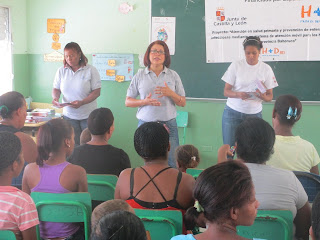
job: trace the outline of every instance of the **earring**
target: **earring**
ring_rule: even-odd
[[[67,145],[68,148],[70,148],[70,145]]]

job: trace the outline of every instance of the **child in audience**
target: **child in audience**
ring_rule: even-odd
[[[308,238],[308,230],[310,226],[311,211],[307,195],[302,185],[293,172],[288,170],[275,168],[266,164],[272,153],[275,140],[275,133],[273,129],[267,122],[262,119],[253,117],[247,119],[238,126],[235,133],[236,145],[236,151],[238,159],[245,162],[251,173],[256,193],[256,197],[260,203],[259,209],[275,210],[282,209],[286,209],[291,211],[294,219],[294,234],[297,239],[301,238],[307,240]],[[227,156],[230,152],[230,145],[223,145],[219,150],[218,162],[228,161]]]
[[[133,208],[148,209],[175,210],[180,210],[184,214],[186,209],[193,205],[194,200],[192,196],[192,192],[195,181],[192,176],[181,172],[174,168],[168,166],[168,153],[170,149],[169,138],[169,134],[165,127],[161,124],[156,122],[148,122],[141,125],[136,131],[134,135],[134,145],[137,152],[144,160],[145,163],[143,167],[131,169],[125,169],[120,175],[116,187],[115,194],[115,198],[126,200]]]
[[[88,119],[88,128],[91,134],[91,140],[85,144],[79,146],[75,148],[73,153],[68,160],[70,162],[77,165],[82,166],[86,170],[87,174],[111,174],[119,176],[122,170],[126,169],[131,167],[130,161],[128,155],[121,149],[112,146],[108,142],[112,135],[114,130],[114,118],[112,113],[110,109],[106,108],[98,108],[91,112]]]
[[[311,221],[312,219],[312,224],[309,230],[310,235],[312,240],[320,240],[320,194],[319,192],[313,202],[312,207],[312,216]]]
[[[272,121],[276,136],[276,139],[274,147],[274,153],[266,164],[279,168],[286,169],[292,171],[299,171],[310,172],[315,174],[319,174],[318,166],[320,159],[317,151],[311,143],[299,137],[293,135],[292,130],[294,124],[300,120],[302,111],[302,105],[298,98],[292,95],[283,95],[278,97],[275,103],[272,115]]]
[[[147,240],[146,232],[143,224],[141,220],[137,216],[130,212],[126,211],[120,211],[115,211],[108,214],[99,220],[97,227],[92,231],[90,240]]]
[[[187,144],[188,145],[182,145],[177,147],[175,152],[175,156],[178,168],[181,172],[186,172],[186,169],[189,168],[196,168],[198,165],[200,161],[199,152],[197,148],[195,146]]]
[[[88,128],[85,128],[82,132],[80,136],[80,145],[81,145],[85,144],[91,140],[91,134]]]
[[[206,169],[197,178],[193,194],[196,201],[194,206],[189,208],[185,216],[186,225],[188,229],[193,229],[202,214],[206,220],[206,231],[195,236],[191,234],[185,235],[180,235],[172,238],[172,240],[222,240],[235,240],[246,239],[237,235],[236,227],[240,225],[248,226],[252,225],[256,216],[259,203],[255,197],[255,192],[252,180],[248,169],[243,163],[235,161],[230,161],[213,166]]]
[[[101,218],[106,215],[114,211],[121,210],[130,212],[134,213],[134,211],[132,207],[127,203],[123,200],[117,199],[112,200],[106,201],[100,204],[93,210],[91,220],[91,225],[92,231],[98,223]]]
[[[19,138],[12,133],[8,132],[0,132],[0,203],[0,230],[12,230],[16,235],[16,239],[28,240],[32,240],[36,239],[36,227],[39,223],[37,211],[34,203],[30,196],[27,194],[14,187],[10,186],[13,178],[18,176],[24,166],[24,159],[21,151],[22,147]]]
[[[22,146],[22,151],[25,162],[25,164],[35,162],[37,157],[37,148],[35,143],[33,139],[28,135],[22,132],[21,130],[24,126],[25,120],[26,120],[27,112],[26,102],[22,94],[16,91],[12,91],[4,94],[0,96],[0,115],[2,119],[0,126],[0,132],[4,131],[13,133],[20,139]],[[21,189],[23,171],[24,167],[20,175],[13,179],[12,185],[17,187]]]
[[[39,155],[36,163],[29,164],[25,169],[23,180],[23,191],[27,193],[34,192],[62,193],[77,192],[87,192],[88,188],[87,183],[86,172],[82,167],[71,164],[65,160],[72,152],[75,144],[74,139],[74,132],[70,123],[62,119],[53,119],[40,127],[37,137],[37,143]],[[69,237],[68,239],[83,239],[83,231],[78,224],[70,223],[63,223],[41,222],[40,225],[40,234],[43,239],[63,239]]]

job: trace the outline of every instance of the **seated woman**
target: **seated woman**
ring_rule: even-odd
[[[98,108],[91,112],[88,119],[88,128],[91,134],[91,140],[85,144],[76,147],[73,153],[68,160],[70,162],[77,165],[82,166],[86,170],[87,174],[111,174],[119,176],[122,170],[126,169],[131,167],[130,161],[128,155],[121,149],[112,146],[108,142],[112,135],[114,130],[114,118],[112,113],[110,109],[106,108]]]
[[[251,173],[256,192],[256,197],[260,204],[259,209],[275,210],[280,209],[286,209],[292,211],[294,222],[296,229],[295,234],[296,238],[308,239],[308,230],[310,226],[311,211],[307,195],[302,185],[293,172],[287,170],[275,168],[266,164],[272,153],[275,140],[275,133],[272,127],[265,121],[259,118],[248,118],[238,126],[235,133],[236,145],[236,152],[239,160],[244,161],[248,167]],[[230,154],[230,145],[224,145],[219,149],[218,162],[228,161],[227,155]]]
[[[24,126],[27,114],[26,109],[27,111],[26,102],[22,94],[18,92],[12,91],[4,94],[0,96],[0,115],[2,119],[0,125],[0,131],[4,131],[13,133],[20,139],[22,146],[22,150],[23,156],[25,160],[25,165],[29,163],[35,162],[37,157],[37,148],[35,143],[32,138],[28,135],[22,132],[21,130]],[[23,171],[24,167],[19,176],[15,178],[13,178],[12,185],[17,187],[21,189]]]
[[[188,229],[193,229],[201,216],[206,219],[206,231],[200,234],[193,236],[192,234],[184,235],[180,235],[172,238],[171,240],[221,240],[236,240],[247,239],[237,235],[236,227],[240,225],[249,226],[254,222],[259,204],[255,197],[255,192],[251,177],[248,168],[242,163],[235,161],[230,161],[213,166],[206,169],[201,173],[197,179],[193,193],[193,195],[196,200],[194,207],[189,208],[185,216],[186,222]]]
[[[310,172],[315,174],[319,174],[318,165],[320,161],[318,153],[313,144],[297,136],[293,136],[292,129],[294,124],[300,120],[302,112],[302,105],[298,98],[292,95],[283,95],[278,97],[275,103],[272,115],[272,123],[275,131],[276,137],[274,148],[274,153],[266,164],[279,168],[295,171],[299,171]]]
[[[152,122],[148,122],[141,125],[136,131],[134,137],[134,145],[138,154],[144,159],[145,163],[143,167],[131,169],[127,169],[122,172],[117,183],[115,193],[115,198],[125,200],[134,208],[154,209],[173,210],[181,210],[184,214],[184,210],[193,205],[192,189],[195,181],[192,176],[181,172],[176,169],[169,167],[168,162],[168,152],[170,151],[169,134],[163,124]]]
[[[75,144],[74,139],[74,132],[70,123],[62,119],[53,119],[40,127],[37,137],[38,154],[37,162],[27,165],[24,172],[22,190],[27,193],[34,192],[62,193],[77,192],[88,192],[86,173],[82,167],[68,163],[66,159],[72,152]],[[72,223],[63,223],[41,222],[40,225],[40,234],[42,239],[64,239],[69,236],[69,239],[82,239],[83,232],[79,225]]]

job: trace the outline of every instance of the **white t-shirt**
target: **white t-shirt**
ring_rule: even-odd
[[[99,73],[96,68],[88,64],[85,66],[80,68],[75,72],[70,68],[62,66],[57,71],[53,84],[53,88],[59,89],[63,95],[62,103],[70,102],[78,100],[82,100],[87,97],[93,90],[101,88],[101,81]],[[78,109],[67,106],[63,108],[63,114],[68,117],[72,119],[78,120],[87,119],[89,115],[93,110],[97,108],[97,104],[96,100],[93,101],[78,108]]]
[[[244,59],[231,63],[228,69],[223,76],[222,80],[229,84],[233,86],[232,91],[239,92],[252,92],[256,90],[252,88],[255,84],[256,80],[259,80],[263,82],[267,89],[272,89],[278,86],[276,79],[272,70],[270,66],[265,63],[260,61],[255,65],[249,65],[245,59]],[[239,98],[227,98],[227,105],[231,108],[239,112],[247,114],[254,114],[258,113],[262,111],[262,99],[248,100],[243,100]]]

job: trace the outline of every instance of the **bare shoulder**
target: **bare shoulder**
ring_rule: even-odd
[[[71,163],[66,167],[66,171],[67,170],[69,174],[73,174],[75,175],[82,174],[80,175],[85,174],[86,174],[86,170],[82,167],[78,165],[72,164]]]
[[[22,142],[22,140],[29,141],[33,141],[31,142],[35,144],[34,140],[31,138],[31,136],[25,133],[21,132],[16,132],[15,134]]]
[[[121,179],[128,178],[130,175],[132,171],[132,168],[126,168],[128,169],[124,169],[123,172],[122,170],[119,176],[119,180],[121,177]]]
[[[24,173],[37,170],[39,169],[39,166],[35,163],[29,163],[31,164],[27,164],[25,168]]]
[[[189,174],[185,173],[182,173],[182,181],[186,184],[191,184],[192,188],[195,183],[195,181],[194,177]]]

